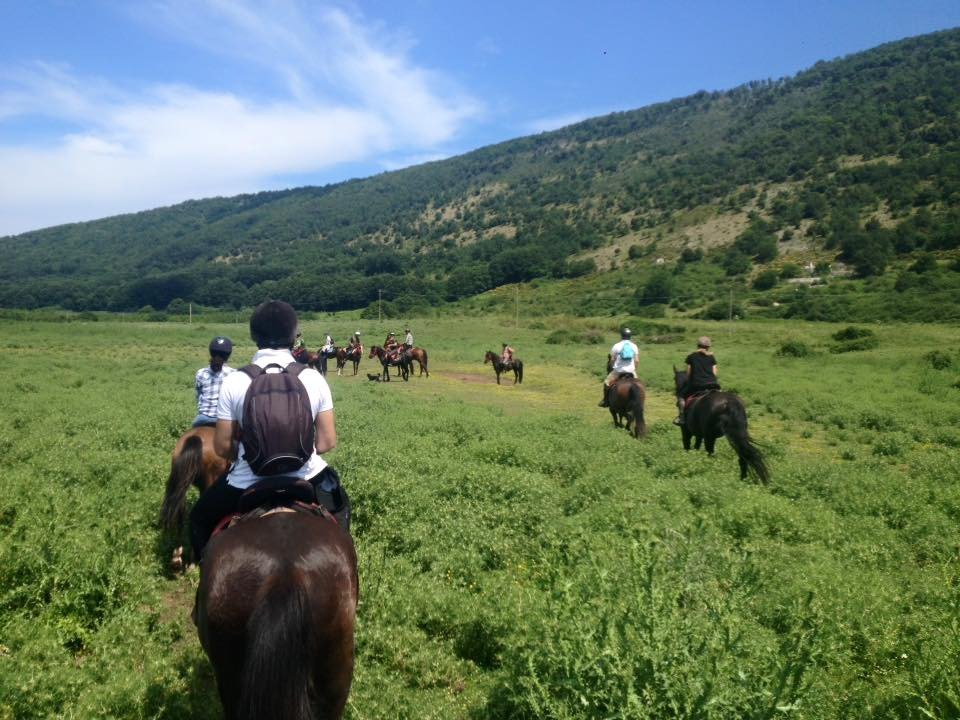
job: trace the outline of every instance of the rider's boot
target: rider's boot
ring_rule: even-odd
[[[609,407],[609,403],[607,394],[608,389],[605,383],[603,386],[603,397],[600,403],[598,403],[598,407],[602,407],[604,408]]]

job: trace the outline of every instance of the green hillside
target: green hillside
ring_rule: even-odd
[[[725,92],[705,93],[590,120],[556,131],[506,142],[443,161],[330,186],[211,199],[0,239],[0,307],[17,308],[52,306],[75,310],[182,309],[186,302],[229,308],[249,305],[269,296],[289,298],[308,311],[367,307],[382,292],[392,311],[405,312],[472,296],[510,283],[561,283],[567,309],[579,307],[610,281],[609,271],[624,273],[631,291],[615,293],[613,312],[671,304],[676,312],[711,312],[710,303],[735,291],[747,310],[813,319],[868,314],[873,303],[883,317],[919,317],[936,297],[935,320],[959,316],[960,298],[960,29],[897,42],[832,62],[822,62],[792,78],[752,82]],[[826,293],[809,287],[813,275],[829,279]]]

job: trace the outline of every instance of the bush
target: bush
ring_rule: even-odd
[[[784,357],[806,357],[812,354],[812,350],[803,342],[795,340],[785,342],[776,353],[777,356]]]
[[[831,335],[835,341],[849,341],[873,336],[874,334],[872,330],[865,328],[858,328],[853,326],[849,326]]]
[[[780,279],[789,279],[799,277],[801,273],[801,268],[797,265],[793,263],[787,263],[780,269]]]
[[[581,344],[596,345],[604,342],[604,336],[598,330],[580,331],[565,328],[556,330],[545,339],[546,344]]]
[[[949,369],[952,365],[952,358],[943,351],[935,350],[924,355],[924,360],[933,368],[938,370]]]
[[[856,340],[852,340],[835,344],[830,347],[830,352],[836,354],[850,352],[871,350],[879,347],[879,339],[874,336],[867,336]]]
[[[753,288],[757,290],[767,290],[772,288],[777,284],[778,278],[776,271],[772,270],[766,270],[759,273],[753,280]]]

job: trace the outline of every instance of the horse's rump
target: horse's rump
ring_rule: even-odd
[[[279,513],[238,524],[210,541],[205,556],[194,614],[201,643],[214,668],[226,718],[270,718],[340,717],[347,699],[353,670],[355,613],[358,596],[356,557],[351,537],[330,519],[297,513]]]

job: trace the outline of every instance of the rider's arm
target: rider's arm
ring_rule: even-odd
[[[693,370],[692,365],[688,363],[686,367],[686,374],[688,381],[692,379]]]
[[[334,415],[333,408],[317,414],[315,420],[315,448],[316,452],[321,454],[335,448],[337,443]]]
[[[214,449],[217,455],[221,456],[231,462],[236,459],[237,449],[237,445],[235,441],[239,435],[239,423],[236,421],[218,419],[216,425],[214,439]]]

